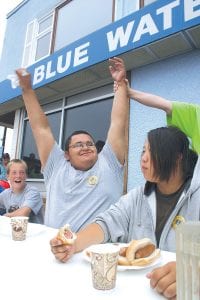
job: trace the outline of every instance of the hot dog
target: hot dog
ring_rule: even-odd
[[[119,260],[119,265],[132,266],[142,266],[147,265],[151,263],[160,256],[160,249],[157,249],[150,239],[146,238],[139,240],[132,240],[128,246],[124,255],[120,253]]]
[[[73,244],[77,236],[76,235],[76,234],[71,231],[69,224],[67,224],[65,225],[59,229],[57,236],[57,238],[63,242],[65,244]]]

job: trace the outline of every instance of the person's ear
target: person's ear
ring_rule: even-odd
[[[65,156],[66,160],[70,161],[68,160],[70,160],[69,157],[69,152],[67,151],[65,151]]]

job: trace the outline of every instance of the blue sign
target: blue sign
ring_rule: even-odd
[[[32,75],[33,81],[33,88],[37,88],[95,64],[101,62],[110,58],[140,47],[178,32],[200,24],[200,7],[199,0],[160,0],[111,24],[65,47],[44,59],[27,68]],[[8,79],[0,83],[0,104],[21,94],[21,89],[18,87],[14,89],[11,85],[11,81]]]

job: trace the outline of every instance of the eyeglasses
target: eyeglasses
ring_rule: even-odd
[[[85,142],[86,143],[82,142],[78,142],[74,144],[69,146],[69,148],[84,148],[84,146],[89,147],[94,147],[95,145],[93,142],[89,141]]]

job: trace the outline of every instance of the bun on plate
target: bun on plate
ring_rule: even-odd
[[[156,249],[156,247],[150,239],[146,238],[139,240],[132,240],[129,245],[120,249],[120,253],[118,263],[119,265],[132,266],[142,266],[150,264],[160,256],[160,249]]]
[[[74,243],[76,238],[77,238],[76,234],[71,231],[70,226],[71,225],[67,224],[65,225],[59,229],[57,236],[57,238],[63,242],[65,244],[72,244]]]

